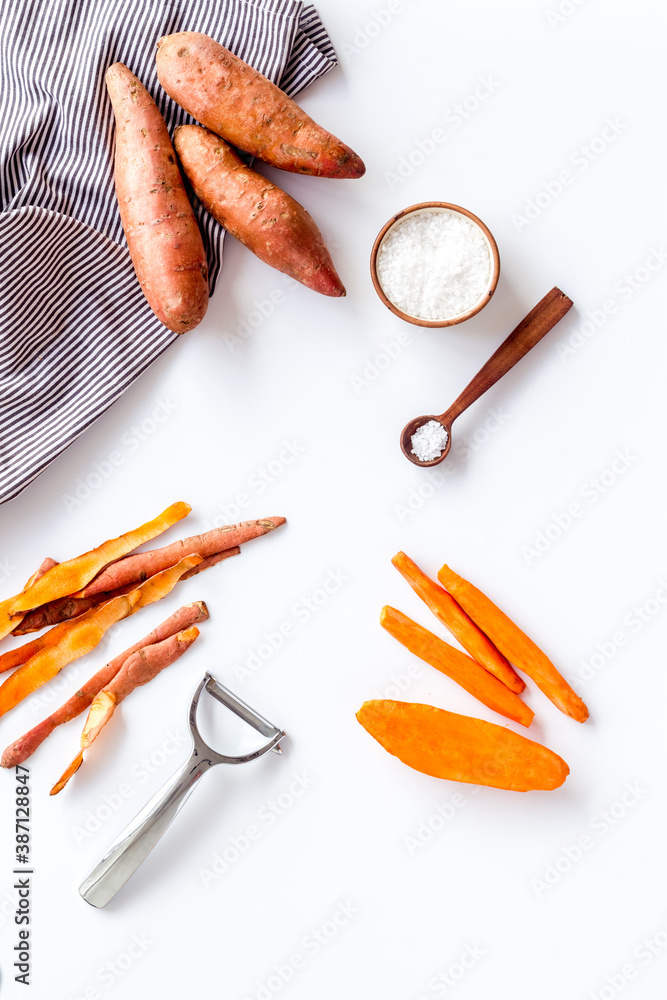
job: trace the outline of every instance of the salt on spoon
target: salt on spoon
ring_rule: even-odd
[[[491,387],[504,375],[548,333],[570,309],[574,303],[558,288],[554,287],[519,324],[505,340],[445,413],[414,418],[404,428],[401,435],[401,450],[413,464],[428,468],[438,464],[447,456],[451,447],[451,430],[454,420]]]
[[[420,462],[430,462],[435,459],[439,459],[448,441],[448,432],[439,420],[430,420],[419,426],[415,433],[411,435],[411,453],[417,456]]]

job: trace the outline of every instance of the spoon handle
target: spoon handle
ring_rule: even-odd
[[[558,288],[554,287],[531,311],[509,335],[462,392],[457,399],[440,418],[448,426],[466,409],[498,381],[503,376],[526,354],[559,322],[573,305],[572,301]]]

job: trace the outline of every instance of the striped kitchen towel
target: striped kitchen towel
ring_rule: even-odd
[[[193,120],[159,88],[155,66],[156,42],[161,36],[186,29],[208,33],[293,96],[337,64],[334,50],[315,9],[299,0],[5,0],[0,6],[0,276],[0,503],[14,498],[98,417],[178,337],[160,324],[143,298],[126,247],[113,187],[113,114],[104,83],[105,69],[118,60],[129,66],[153,95],[170,128]],[[224,230],[198,206],[209,262],[211,293],[220,270]]]

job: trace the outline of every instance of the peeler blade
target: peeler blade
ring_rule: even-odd
[[[274,738],[283,731],[267,720],[236,695],[217,681],[211,674],[207,672],[205,687],[210,694],[253,728],[265,736]],[[278,744],[271,751],[279,754],[283,752]]]

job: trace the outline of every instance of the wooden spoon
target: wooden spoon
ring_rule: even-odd
[[[400,442],[403,453],[413,464],[423,467],[432,467],[442,462],[450,451],[452,438],[451,433],[453,421],[489,389],[523,357],[561,320],[574,304],[559,288],[554,287],[514,329],[454,402],[443,414],[415,417],[403,429]],[[429,461],[421,461],[412,451],[412,437],[418,429],[429,421],[436,421],[443,426],[447,434],[447,441],[439,456]]]

